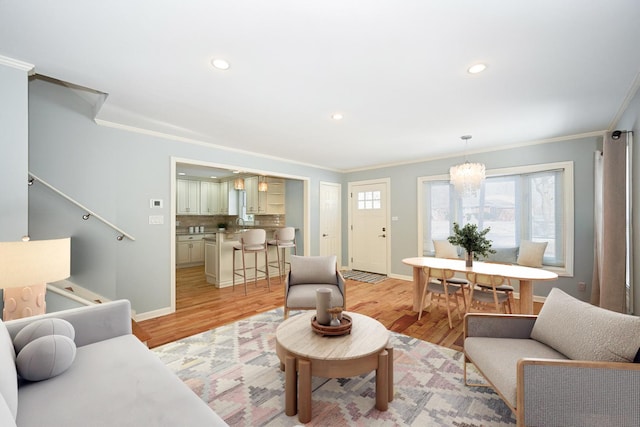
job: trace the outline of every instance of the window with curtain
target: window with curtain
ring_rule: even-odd
[[[462,225],[471,222],[482,228],[491,227],[488,238],[493,241],[493,248],[517,248],[522,240],[543,241],[548,243],[544,256],[543,265],[565,272],[572,271],[573,255],[573,171],[571,162],[557,163],[487,171],[487,177],[477,194],[461,197],[450,184],[448,175],[419,178],[419,219],[423,237],[421,247],[423,256],[434,255],[433,240],[445,239],[452,234],[453,221]]]

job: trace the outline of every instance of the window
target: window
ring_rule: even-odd
[[[543,261],[544,265],[563,274],[572,274],[573,254],[573,162],[557,163],[487,171],[487,178],[476,195],[461,197],[449,183],[449,175],[418,178],[419,226],[421,232],[420,253],[431,257],[434,253],[433,240],[445,239],[452,234],[453,221],[463,225],[469,222],[475,223],[481,228],[492,228],[487,236],[493,243],[493,248],[517,248],[522,240],[548,242]]]
[[[358,192],[357,197],[357,205],[359,210],[364,210],[381,209],[381,191],[365,191],[363,192]]]

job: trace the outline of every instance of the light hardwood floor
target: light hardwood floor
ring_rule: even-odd
[[[231,287],[220,289],[205,282],[204,267],[198,267],[176,269],[177,290],[176,313],[140,322],[139,326],[147,333],[146,340],[150,348],[170,342],[282,306],[284,301],[284,289],[277,276],[271,278],[271,292],[268,293],[266,280],[259,281],[256,288],[252,282],[248,284],[248,295],[244,296],[243,285],[237,286],[234,292]],[[370,316],[378,320],[390,330],[457,350],[461,350],[463,329],[462,321],[457,319],[457,313],[453,312],[454,328],[449,329],[445,304],[434,304],[432,311],[424,314],[418,321],[418,313],[412,311],[412,300],[413,284],[409,281],[390,278],[381,283],[373,284],[347,280],[347,310]],[[542,304],[534,303],[534,312],[539,312]]]

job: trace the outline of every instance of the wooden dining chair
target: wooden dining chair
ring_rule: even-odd
[[[435,268],[423,267],[423,274],[425,281],[420,301],[420,311],[417,319],[420,320],[424,309],[425,300],[427,293],[436,294],[439,296],[443,295],[445,296],[448,320],[450,329],[453,328],[451,316],[451,297],[454,298],[459,320],[461,319],[460,312],[460,308],[457,296],[460,294],[463,299],[464,307],[466,313],[467,309],[466,299],[464,293],[464,286],[462,285],[449,283],[448,280],[453,278],[455,272],[452,270]],[[430,280],[435,278],[437,281]]]
[[[476,304],[476,308],[480,304],[490,305],[494,308],[496,312],[500,312],[501,304],[505,313],[512,313],[511,301],[508,293],[498,289],[506,285],[504,276],[469,272],[465,274],[471,284],[469,310]]]
[[[515,306],[515,301],[514,294],[515,290],[511,283],[511,279],[505,276],[505,282],[495,288],[499,292],[503,292],[508,295],[509,301],[509,307],[512,313]],[[485,260],[484,262],[487,263],[507,265],[514,265],[508,262],[494,261]],[[491,290],[492,288],[490,285],[478,284],[479,287],[487,290]]]

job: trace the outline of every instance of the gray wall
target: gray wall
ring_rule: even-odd
[[[311,255],[318,253],[318,194],[320,181],[341,182],[342,174],[291,163],[170,140],[96,125],[93,120],[93,105],[70,89],[43,79],[36,79],[29,83],[29,170],[135,237],[136,242],[115,240],[117,233],[94,219],[87,221],[81,219],[83,212],[41,185],[35,184],[29,191],[29,224],[32,237],[36,239],[72,236],[72,281],[108,298],[128,298],[139,314],[164,309],[170,306],[171,271],[174,267],[170,261],[170,211],[171,157],[238,166],[309,178],[311,198]],[[302,198],[302,183],[286,188],[292,198]],[[148,215],[164,215],[164,225],[148,225]],[[164,209],[151,209],[148,202],[152,198],[164,200]],[[290,215],[295,225],[302,225],[299,209]],[[20,184],[25,187],[24,179]]]
[[[28,189],[27,185],[28,139],[28,78],[27,71],[0,64],[0,195],[0,241],[18,241],[24,236],[28,234]]]
[[[554,285],[560,287],[576,297],[587,300],[590,294],[590,286],[583,292],[577,291],[577,284],[580,280],[590,285],[592,275],[593,249],[593,153],[598,147],[600,138],[593,137],[561,142],[534,145],[466,156],[470,162],[482,162],[489,169],[565,161],[574,161],[575,220],[574,265],[574,277],[560,277],[557,282],[535,283],[534,295],[546,296]],[[382,178],[390,178],[390,196],[391,216],[397,216],[399,220],[390,222],[391,238],[391,273],[406,276],[412,276],[411,268],[402,263],[403,258],[418,256],[417,211],[417,178],[423,176],[447,174],[451,165],[461,161],[461,157],[442,159],[406,165],[362,171],[347,174],[345,180],[350,182]],[[343,206],[348,206],[347,194],[343,194]],[[346,213],[343,222],[348,224]],[[347,250],[346,244],[343,249],[345,254]]]
[[[640,207],[640,174],[638,170],[640,167],[640,150],[637,145],[640,140],[640,91],[637,91],[634,97],[615,127],[615,129],[633,131],[635,147],[632,148],[633,175],[632,180],[632,194],[633,208],[632,212],[633,242],[634,249],[633,258],[633,269],[634,273],[633,288],[634,314],[640,313]]]

